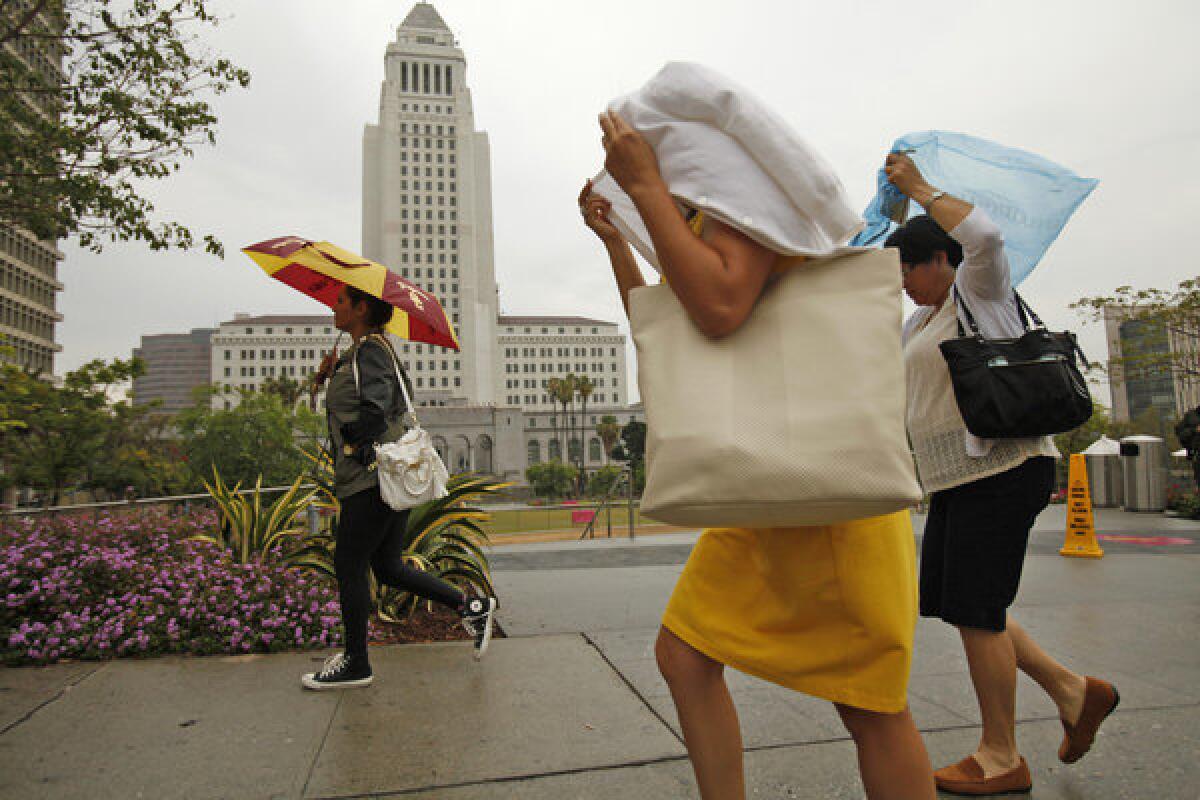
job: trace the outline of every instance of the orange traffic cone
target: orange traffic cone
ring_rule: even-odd
[[[1068,510],[1066,536],[1060,555],[1074,557],[1101,558],[1105,554],[1098,544],[1095,533],[1085,455],[1073,453],[1070,457],[1067,500]]]

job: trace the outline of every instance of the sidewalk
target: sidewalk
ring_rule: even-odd
[[[669,696],[655,668],[651,649],[661,610],[696,534],[497,547],[493,556],[507,639],[495,640],[485,661],[475,664],[465,643],[376,648],[372,653],[377,683],[365,692],[303,694],[296,678],[319,662],[320,654],[130,661],[0,671],[0,798],[306,798],[391,797],[544,800],[570,798],[697,798]],[[1075,767],[1060,765],[1054,755],[1061,733],[1052,704],[1024,677],[1018,692],[1018,738],[1034,773],[1036,799],[1195,798],[1200,780],[1200,523],[1099,510],[1098,528],[1121,539],[1102,543],[1109,555],[1099,561],[1058,557],[1063,528],[1053,509],[1044,515],[1033,538],[1016,615],[1050,652],[1082,671],[1113,678],[1122,692],[1122,707],[1106,724],[1091,754]],[[853,748],[829,705],[732,672],[728,677],[743,723],[750,798],[860,798]],[[920,622],[911,688],[912,709],[936,764],[956,760],[975,746],[978,717],[958,640],[944,624]],[[1144,535],[1176,544],[1137,544]]]

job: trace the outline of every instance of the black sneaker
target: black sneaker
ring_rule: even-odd
[[[319,672],[302,675],[302,685],[309,690],[329,690],[367,687],[373,682],[373,673],[366,658],[349,656],[343,653],[339,653],[327,658]]]
[[[496,598],[492,597],[468,599],[464,607],[462,615],[462,623],[464,627],[474,638],[474,656],[476,660],[481,659],[488,647],[491,638],[494,622],[494,616],[497,605]]]

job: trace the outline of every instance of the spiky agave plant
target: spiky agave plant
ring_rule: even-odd
[[[232,487],[227,486],[214,464],[212,483],[204,482],[205,487],[217,506],[221,520],[216,532],[196,535],[192,539],[212,542],[228,550],[239,564],[247,564],[256,560],[260,561],[289,540],[304,536],[304,526],[295,524],[296,517],[310,506],[316,491],[301,489],[302,477],[298,477],[285,493],[270,504],[263,503],[261,474],[257,479],[254,491],[247,494],[240,493],[240,482]]]
[[[512,485],[508,483],[497,483],[469,473],[462,473],[452,477],[447,485],[448,493],[446,497],[413,508],[408,515],[405,531],[404,562],[465,589],[491,595],[495,594],[490,573],[490,565],[484,548],[490,541],[483,523],[490,521],[491,515],[474,505],[476,501]],[[422,599],[407,592],[389,587],[380,587],[377,596],[380,618],[394,623],[415,610]]]
[[[511,483],[497,483],[466,473],[461,473],[450,478],[447,497],[414,508],[408,513],[404,534],[404,562],[463,588],[494,595],[485,547],[489,540],[484,524],[491,519],[490,514],[473,505],[475,501],[509,487]],[[333,489],[333,460],[326,451],[313,453],[304,451],[311,464],[309,476],[318,488],[313,502],[320,508],[333,511],[334,521],[329,532],[305,535],[297,549],[288,554],[289,563],[336,579],[334,563],[336,521],[340,506]],[[419,598],[407,592],[376,583],[372,574],[372,592],[380,618],[394,623],[414,612],[421,602]]]

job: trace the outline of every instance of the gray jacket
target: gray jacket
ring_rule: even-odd
[[[334,489],[337,497],[342,498],[379,485],[372,444],[399,440],[405,431],[403,415],[408,410],[397,381],[397,364],[389,344],[380,335],[370,335],[361,340],[340,357],[330,378],[326,394],[327,419],[334,464]],[[353,360],[357,361],[359,381],[356,387]],[[412,394],[411,381],[404,375],[410,398]],[[346,452],[347,445],[355,451],[352,455]]]

